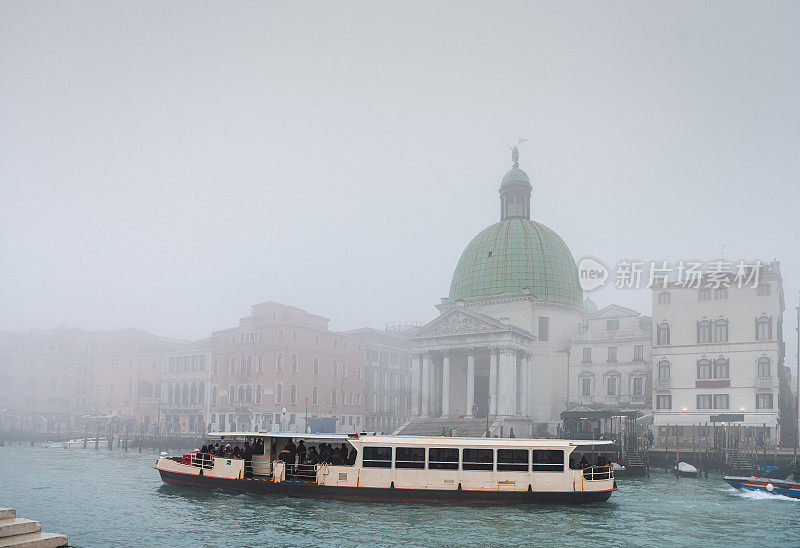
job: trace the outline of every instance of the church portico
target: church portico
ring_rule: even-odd
[[[491,318],[466,310],[452,310],[421,329],[412,338],[418,351],[412,355],[412,409],[415,414],[426,416],[470,416],[485,417],[487,413],[491,416],[528,416],[529,387],[531,354],[528,350],[534,338],[530,333]]]

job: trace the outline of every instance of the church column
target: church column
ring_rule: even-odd
[[[430,396],[431,372],[430,353],[426,352],[422,354],[422,378],[421,409],[421,414],[425,416],[429,414],[430,410]]]
[[[442,416],[448,416],[450,411],[449,404],[450,371],[450,352],[446,350],[442,352],[443,356],[442,377]]]
[[[411,358],[412,362],[411,391],[411,412],[412,416],[418,416],[420,413],[421,371],[420,354],[414,353]]]
[[[532,353],[526,352],[523,358],[524,376],[525,380],[524,383],[523,392],[524,402],[523,413],[529,417],[532,417],[531,403],[532,397]]]
[[[493,348],[489,348],[490,356],[489,390],[489,414],[493,415],[497,414],[498,395],[497,386],[498,368],[497,349]]]
[[[469,348],[466,350],[467,354],[467,390],[466,413],[467,416],[473,416],[474,398],[475,365],[474,349]]]
[[[507,347],[502,347],[499,352],[498,383],[497,391],[498,393],[498,401],[497,412],[500,416],[509,414],[509,355]]]

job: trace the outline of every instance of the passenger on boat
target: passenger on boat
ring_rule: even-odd
[[[242,454],[242,458],[244,459],[245,463],[244,462],[245,475],[248,477],[252,476],[252,460],[253,452],[252,448],[246,440]]]
[[[347,463],[348,465],[353,466],[355,463],[357,455],[357,451],[354,447],[350,452],[349,459],[348,457]]]
[[[299,457],[299,462],[301,463],[305,463],[307,454],[307,449],[305,445],[303,440],[300,440],[297,448],[297,452]]]
[[[312,446],[309,450],[304,464],[311,465],[315,465],[319,463],[319,455],[316,448]]]
[[[264,453],[264,446],[263,442],[260,438],[255,441],[255,442],[253,446],[253,454],[256,455],[263,455]]]
[[[590,465],[585,455],[582,455],[580,460],[579,463],[579,468],[584,469],[590,467]]]
[[[330,464],[332,455],[327,443],[321,443],[320,446],[319,458],[321,462]]]
[[[340,464],[343,465],[347,464],[348,460],[348,451],[346,443],[342,443],[340,448],[339,455]]]

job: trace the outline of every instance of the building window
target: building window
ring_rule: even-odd
[[[711,292],[710,288],[701,288],[698,292],[698,299],[699,301],[703,301],[710,300],[711,298]]]
[[[663,322],[658,325],[657,330],[657,345],[670,345],[670,326],[667,322]]]
[[[583,348],[583,360],[582,358],[583,363],[591,363],[592,359],[591,358],[591,348]]]
[[[262,396],[263,392],[262,385],[258,384],[256,387],[255,400],[256,404],[261,404],[262,402]]]
[[[671,395],[658,395],[656,399],[657,409],[664,410],[668,410],[672,408],[671,401]]]
[[[607,378],[607,396],[615,396],[617,393],[617,377],[613,376]]]
[[[666,360],[660,360],[658,368],[658,380],[670,380],[670,363]]]
[[[549,341],[549,317],[538,317],[538,341]]]
[[[212,405],[216,405],[217,404],[217,400],[218,392],[217,386],[213,386],[212,391]]]
[[[617,362],[617,347],[608,347],[608,352],[607,361],[610,362]]]
[[[282,404],[282,395],[283,387],[282,383],[277,383],[275,387],[275,389],[274,400],[275,404]]]
[[[278,332],[278,339],[283,339],[283,329],[279,329]]]
[[[294,340],[298,340],[299,335],[297,330],[293,330],[292,332],[292,336]]]
[[[297,373],[298,371],[298,357],[296,354],[292,354],[291,361],[291,372],[293,373]]]
[[[724,358],[717,358],[714,363],[714,378],[719,379],[725,379],[729,378],[729,361]]]
[[[313,385],[312,390],[312,405],[318,405],[318,387]]]
[[[669,292],[662,292],[658,294],[658,304],[669,304],[671,301],[671,296]]]
[[[772,324],[771,319],[765,315],[756,318],[756,340],[770,340],[772,337],[772,329],[771,331]]]
[[[728,297],[728,288],[726,287],[719,287],[715,289],[714,294],[715,299],[727,299]]]
[[[290,404],[294,405],[295,404],[297,403],[297,388],[295,384],[291,384],[293,385],[290,385]]]
[[[315,375],[319,375],[319,358],[314,356],[313,361],[313,374]]]
[[[585,377],[581,379],[582,392],[582,396],[590,396],[591,394],[591,378],[589,377]]]
[[[770,285],[766,283],[758,285],[757,290],[757,295],[760,296],[769,296],[770,294]]]
[[[710,343],[712,339],[711,337],[712,333],[710,320],[703,320],[697,323],[697,343]]]
[[[715,331],[714,329],[715,342],[728,342],[728,324],[727,320],[722,319],[718,319],[715,323]]]
[[[698,394],[696,398],[697,398],[697,409],[712,409],[712,395],[708,394]]]
[[[236,360],[233,356],[230,361],[230,375],[235,375],[236,367]]]
[[[766,356],[763,356],[758,359],[758,377],[762,378],[767,377],[771,377],[771,363],[770,358]]]
[[[729,409],[729,394],[714,394],[713,399],[714,409]]]
[[[338,378],[338,364],[335,360],[333,363],[332,372],[332,374],[334,378]]]
[[[635,345],[634,348],[634,361],[643,361],[643,345]]]
[[[278,353],[276,359],[276,372],[282,372],[283,370],[283,357],[282,353]]]
[[[257,358],[257,373],[262,373],[263,371],[263,355],[259,354]]]
[[[644,391],[644,377],[633,377],[633,396],[642,396]]]
[[[334,387],[331,391],[331,406],[334,406],[334,408],[337,404],[337,393],[335,388]]]
[[[712,379],[712,366],[710,360],[706,359],[702,359],[697,362],[697,379]]]
[[[756,409],[773,409],[773,393],[766,393],[764,394],[756,394]]]
[[[606,330],[609,331],[615,331],[619,330],[619,320],[617,319],[611,319],[606,321]]]

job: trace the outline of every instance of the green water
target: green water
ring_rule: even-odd
[[[503,506],[465,506],[393,503],[360,503],[246,495],[163,485],[154,466],[156,454],[101,450],[75,450],[9,445],[0,448],[0,506],[17,508],[18,516],[41,520],[45,531],[68,534],[72,546],[351,546],[368,545],[417,546],[548,545],[585,546],[610,545],[637,546],[800,546],[800,500],[756,493],[740,494],[717,477],[706,479],[679,479],[656,470],[650,479],[618,479],[619,489],[607,503],[584,506],[547,505]]]

